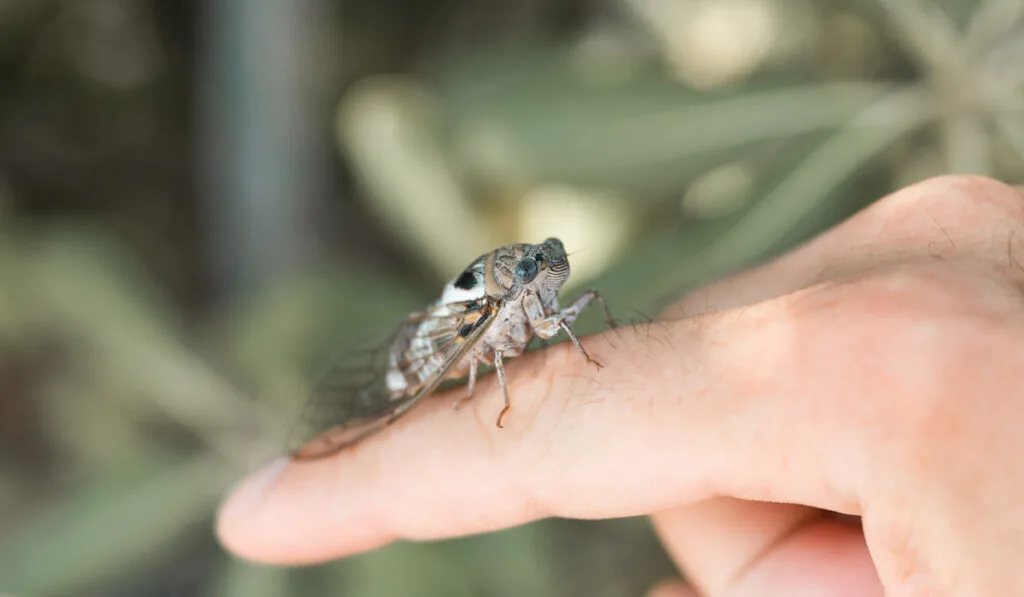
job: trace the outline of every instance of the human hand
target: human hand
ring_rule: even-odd
[[[896,192],[820,237],[767,265],[714,284],[683,299],[655,322],[589,337],[583,343],[606,365],[597,372],[567,344],[517,358],[508,373],[513,408],[500,433],[492,425],[499,394],[493,376],[481,380],[471,407],[455,412],[449,399],[431,399],[393,427],[329,459],[297,464],[279,462],[258,473],[233,494],[220,513],[218,532],[227,549],[263,563],[304,563],[346,556],[400,539],[426,540],[501,529],[545,517],[604,518],[650,514],[666,548],[702,596],[1024,595],[1024,366],[1024,193],[988,179],[944,176]],[[662,587],[660,595],[699,594],[680,587]]]

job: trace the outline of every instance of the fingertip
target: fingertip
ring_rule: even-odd
[[[251,527],[252,513],[258,511],[270,490],[288,466],[289,460],[283,457],[270,462],[244,479],[231,490],[218,511],[215,526],[216,536],[225,549],[237,555],[251,559],[259,559],[252,556],[251,544],[246,539]]]
[[[299,463],[283,457],[267,465],[242,482],[227,498],[219,512],[216,527],[218,539],[227,550],[242,558],[266,564],[300,565],[318,563],[373,549],[389,542],[395,538],[383,528],[369,506],[372,498],[366,494],[365,487],[338,488],[337,476],[352,472],[351,462],[333,458]]]
[[[259,504],[265,497],[271,488],[289,465],[290,461],[287,457],[280,457],[268,463],[246,478],[232,490],[224,508],[232,512],[251,508]]]

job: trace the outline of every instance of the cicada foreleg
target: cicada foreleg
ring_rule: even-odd
[[[601,363],[590,357],[570,327],[588,305],[595,300],[601,305],[610,326],[616,327],[603,297],[596,290],[589,290],[584,293],[568,306],[554,315],[544,316],[538,299],[524,301],[524,305],[531,319],[531,324],[537,335],[543,339],[549,339],[560,331],[564,331],[585,359],[599,368],[604,367]]]

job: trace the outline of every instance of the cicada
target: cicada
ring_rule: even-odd
[[[615,326],[602,296],[590,289],[562,310],[559,306],[558,292],[570,275],[569,260],[561,240],[550,238],[539,244],[511,244],[482,255],[446,284],[439,299],[425,310],[409,315],[400,325],[384,352],[371,355],[367,362],[330,366],[316,385],[300,424],[316,436],[302,435],[291,453],[294,459],[313,459],[327,456],[361,440],[398,419],[447,380],[468,377],[466,394],[455,403],[455,407],[472,397],[480,366],[494,366],[504,403],[495,421],[499,429],[511,406],[506,381],[505,361],[523,353],[534,336],[547,340],[564,331],[582,357],[599,368],[601,364],[591,358],[570,327],[585,308],[595,301],[599,302],[610,325]]]

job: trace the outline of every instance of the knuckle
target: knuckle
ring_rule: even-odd
[[[941,228],[943,236],[935,239],[998,240],[1006,235],[1007,222],[1017,234],[1024,226],[1024,191],[993,179],[979,176],[957,175],[945,175],[928,179],[895,192],[878,201],[868,210],[885,222],[885,228],[905,228],[909,230],[927,230]]]
[[[833,312],[831,335],[847,338],[846,354],[859,363],[853,366],[863,383],[849,407],[864,428],[870,451],[903,474],[919,475],[943,466],[951,450],[964,445],[964,434],[977,432],[968,425],[976,409],[992,409],[996,403],[1008,400],[1013,378],[1021,376],[1024,332],[1020,314],[1024,309],[1019,294],[1006,292],[1011,302],[992,301],[992,297],[1006,289],[984,277],[951,279],[946,271],[936,268],[923,268],[913,271],[901,270],[871,275],[844,287],[841,310]]]
[[[874,350],[874,366],[862,372],[873,379],[863,393],[859,424],[864,425],[864,452],[871,461],[860,491],[866,504],[865,529],[898,564],[897,576],[911,572],[936,531],[934,521],[942,519],[946,532],[967,536],[976,529],[980,500],[989,500],[970,493],[999,478],[1022,470],[1015,455],[1019,436],[1017,421],[1024,404],[1023,384],[1024,368],[1024,306],[1018,298],[1015,312],[987,301],[987,296],[1001,291],[983,279],[956,286],[938,276],[900,274],[867,279],[858,291],[870,297],[854,314],[852,324],[865,328],[884,320],[884,331],[864,332],[868,340],[861,350]],[[946,579],[956,580],[956,562],[952,562]],[[985,509],[1005,501],[998,497],[985,502]]]
[[[958,210],[979,211],[990,212],[994,210],[1009,216],[1019,216],[1024,205],[1024,196],[1020,190],[995,179],[976,175],[942,175],[916,183],[887,196],[880,201],[877,206],[899,212],[907,211],[915,212],[923,208],[940,208],[949,206]]]

